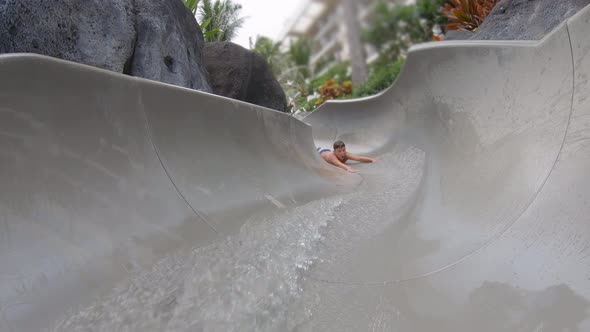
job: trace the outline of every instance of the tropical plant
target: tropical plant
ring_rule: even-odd
[[[441,11],[450,22],[445,26],[449,30],[461,30],[476,31],[481,24],[494,7],[499,0],[450,0],[450,2],[445,4]]]
[[[314,78],[310,81],[308,93],[312,94],[320,89],[320,87],[324,85],[327,80],[332,80],[340,84],[346,81],[351,81],[352,77],[351,76],[349,62],[343,63],[337,63],[333,65],[321,75]]]
[[[269,61],[281,53],[280,50],[281,42],[275,42],[271,39],[267,37],[263,36],[257,36],[256,40],[253,46],[252,50],[262,56],[265,60]]]
[[[285,55],[280,51],[281,42],[275,42],[271,39],[267,37],[261,36],[257,36],[255,43],[250,45],[250,48],[264,58],[269,65],[275,77],[279,77],[284,67],[286,66],[285,61]]]
[[[259,37],[256,43],[252,49],[266,58],[273,69],[274,74],[284,91],[288,99],[289,107],[294,110],[308,109],[309,80],[313,72],[309,64],[311,56],[311,45],[309,41],[305,40],[298,40],[292,41],[286,51],[282,52],[279,43],[275,43],[265,37]]]
[[[324,73],[306,82],[305,89],[296,100],[296,105],[295,110],[300,110],[311,111],[323,104],[326,100],[348,98],[350,97],[353,89],[349,63],[337,63],[332,66]]]
[[[198,8],[198,13],[200,26],[204,34],[205,40],[207,42],[230,41],[237,35],[237,30],[243,25],[245,18],[239,16],[242,6],[234,3],[230,0],[200,0],[200,5]]]
[[[392,64],[376,64],[371,68],[369,78],[366,82],[355,88],[352,94],[352,97],[362,97],[376,94],[391,86],[399,74],[403,65],[404,61],[402,58]]]
[[[200,0],[183,0],[184,3],[194,16],[196,15]]]
[[[349,80],[345,81],[341,84],[340,84],[334,80],[330,79],[325,81],[324,85],[319,88],[320,98],[316,101],[316,105],[319,105],[323,103],[327,100],[338,99],[336,98],[342,97],[348,95],[352,93],[352,82]]]
[[[415,5],[405,5],[391,6],[385,2],[381,2],[376,6],[375,13],[375,19],[372,25],[364,33],[364,39],[374,46],[380,54],[379,62],[384,63],[389,63],[397,60],[413,43],[422,42],[429,39],[430,33],[426,26],[422,25]]]
[[[452,0],[417,0],[416,5],[417,11],[420,18],[424,23],[426,27],[426,31],[432,33],[434,28],[437,27],[441,29],[444,33],[444,28],[448,22],[448,20],[445,15],[441,12],[442,7]]]
[[[418,0],[415,5],[397,5],[393,6],[387,2],[383,1],[377,4],[374,10],[375,19],[369,28],[364,31],[364,39],[375,47],[378,51],[380,55],[378,61],[382,64],[390,63],[394,62],[404,55],[411,45],[433,40],[433,28],[437,26],[444,26],[446,19],[440,12],[441,6],[450,0]]]
[[[324,84],[319,89],[319,91],[321,96],[316,102],[317,105],[321,104],[327,100],[335,99],[335,98],[339,97],[342,93],[341,89],[340,84],[339,84],[333,80],[326,80]]]
[[[305,39],[299,39],[290,44],[288,52],[289,59],[292,61],[293,65],[297,67],[299,72],[303,78],[307,78],[310,76],[310,72],[309,65],[311,57],[311,44],[309,40]]]

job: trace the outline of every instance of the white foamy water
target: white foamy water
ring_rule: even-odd
[[[168,257],[157,264],[151,270],[140,273],[129,283],[120,287],[110,296],[74,314],[60,322],[53,330],[58,331],[272,331],[291,329],[306,318],[307,313],[303,311],[293,315],[299,309],[294,307],[300,294],[303,274],[314,262],[318,244],[322,237],[322,232],[332,220],[336,209],[342,202],[342,198],[333,198],[309,203],[272,218],[249,221],[239,234],[210,246],[193,250],[190,254]]]

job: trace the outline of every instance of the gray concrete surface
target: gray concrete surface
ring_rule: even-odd
[[[284,114],[220,97],[33,55],[0,56],[0,330],[33,331],[55,326],[55,322],[89,304],[168,255],[222,241],[225,237],[242,232],[248,218],[288,215],[288,211],[333,197],[341,197],[315,255],[314,264],[305,270],[298,289],[307,316],[289,329],[310,331],[590,331],[590,204],[589,200],[590,134],[590,43],[584,34],[590,27],[590,8],[585,9],[540,42],[452,42],[421,45],[411,49],[406,65],[393,87],[377,96],[354,101],[329,102],[303,120],[312,127]],[[378,164],[357,166],[360,174],[348,174],[323,163],[315,152],[315,145],[326,146],[341,138],[353,152],[380,156]],[[122,325],[107,325],[82,311],[86,325],[70,325],[82,330],[134,330],[133,319],[138,310],[170,330],[190,330],[200,325],[175,325],[157,317],[147,305],[129,314],[115,308]],[[166,303],[186,302],[192,298],[174,298]]]

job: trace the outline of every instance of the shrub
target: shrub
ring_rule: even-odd
[[[353,89],[352,81],[348,80],[343,82],[341,88],[343,96],[344,95],[348,95],[352,93]]]
[[[340,96],[342,92],[341,93],[341,88],[339,84],[333,80],[326,80],[324,85],[319,88],[319,90],[323,100],[334,99]]]
[[[353,90],[352,96],[356,98],[376,94],[391,86],[399,74],[403,65],[404,61],[401,59],[391,64],[378,64],[372,68],[368,80]]]
[[[462,30],[475,31],[481,24],[494,7],[499,0],[451,0],[450,3],[446,3],[441,10],[449,22],[446,26],[447,30]]]
[[[339,99],[351,94],[352,92],[352,82],[349,80],[345,81],[341,84],[333,80],[326,80],[324,85],[319,88],[320,96],[316,101],[314,105],[318,106],[324,103],[325,101],[333,99]]]
[[[332,80],[336,83],[341,84],[345,81],[351,80],[351,76],[349,72],[349,65],[345,63],[346,64],[336,64],[332,66],[323,74],[312,79],[309,86],[309,94],[312,94],[325,84],[327,80]]]
[[[438,33],[447,22],[447,18],[441,13],[441,8],[446,2],[452,0],[417,0],[415,5],[393,5],[391,1],[380,0],[374,10],[374,18],[368,28],[363,31],[363,39],[375,47],[379,52],[379,62],[391,63],[404,56],[409,48],[415,44],[430,41],[437,37],[433,34],[435,26]]]
[[[301,97],[298,97],[296,102],[297,106],[297,109],[293,109],[293,111],[302,111],[306,112],[311,111],[317,106],[315,104],[317,100],[317,98],[313,98],[309,100],[305,97],[299,96]]]
[[[298,110],[312,111],[327,100],[334,99],[338,99],[350,97],[352,90],[352,85],[350,71],[349,67],[347,63],[339,63],[332,66],[323,74],[312,79],[307,85],[307,90],[298,97],[296,101]]]
[[[416,3],[417,12],[420,19],[424,20],[424,24],[426,25],[429,32],[432,33],[432,28],[436,25],[443,27],[448,23],[448,19],[441,13],[441,9],[444,5],[453,0],[417,0]],[[429,38],[425,38],[426,42]]]

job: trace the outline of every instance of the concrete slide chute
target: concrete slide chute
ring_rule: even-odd
[[[441,42],[414,46],[395,85],[376,96],[357,100],[328,102],[301,121],[288,115],[222,97],[122,75],[37,55],[0,55],[0,331],[34,331],[52,327],[71,312],[81,309],[167,256],[213,244],[240,233],[249,219],[281,217],[311,203],[338,197],[342,204],[329,213],[335,216],[322,235],[312,265],[302,271],[298,297],[308,314],[294,328],[306,331],[590,331],[590,175],[590,40],[585,36],[590,26],[590,6],[577,14],[539,42]],[[316,146],[328,147],[341,138],[353,153],[376,155],[380,160],[372,165],[357,165],[360,174],[348,174],[327,164],[317,155]],[[149,318],[169,321],[157,326],[180,331],[178,318]]]

